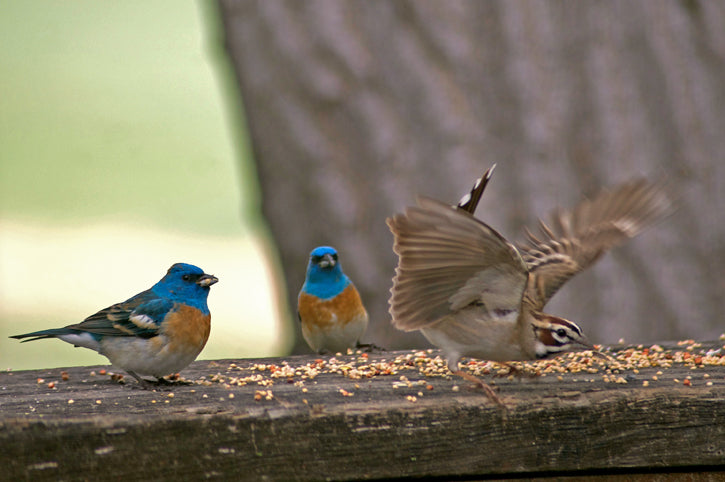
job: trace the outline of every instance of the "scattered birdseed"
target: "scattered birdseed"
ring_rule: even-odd
[[[255,401],[259,401],[263,398],[268,401],[273,399],[274,398],[273,394],[271,390],[256,390],[254,395],[254,399]]]
[[[413,389],[419,386],[418,396],[426,390],[434,390],[430,380],[435,378],[454,379],[439,351],[427,349],[396,353],[384,358],[374,358],[366,353],[350,351],[345,355],[339,354],[329,358],[318,358],[304,362],[282,361],[246,364],[241,362],[209,364],[220,371],[199,378],[194,384],[208,386],[216,383],[229,390],[248,385],[256,385],[255,400],[271,400],[271,387],[277,383],[289,384],[300,388],[304,394],[313,391],[319,375],[340,376],[354,382],[346,388],[360,389],[359,380],[390,376],[392,389]],[[644,387],[659,379],[673,380],[665,374],[672,367],[703,371],[712,366],[725,366],[725,350],[702,349],[701,344],[691,340],[683,340],[676,345],[665,348],[657,344],[632,346],[613,349],[605,347],[598,350],[567,353],[553,359],[548,359],[504,364],[467,358],[461,364],[461,369],[478,378],[493,375],[516,379],[518,375],[543,377],[554,376],[560,381],[574,383],[602,381],[614,384],[624,384],[637,380],[634,375],[642,375]],[[338,387],[339,393],[344,396],[353,396],[352,392]],[[460,391],[459,385],[454,385],[451,391]],[[566,374],[580,374],[570,378]]]

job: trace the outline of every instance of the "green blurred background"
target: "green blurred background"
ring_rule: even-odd
[[[0,292],[0,368],[20,369],[107,363],[106,357],[54,340],[21,344],[7,336],[77,322],[101,308],[123,300],[155,283],[175,261],[190,262],[221,279],[211,290],[212,335],[200,359],[283,355],[292,341],[284,329],[288,310],[279,306],[272,287],[278,272],[259,213],[256,180],[241,116],[241,105],[224,52],[216,3],[166,0],[112,2],[67,1],[0,2]]]

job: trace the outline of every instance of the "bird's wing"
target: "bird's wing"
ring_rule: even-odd
[[[660,220],[674,211],[674,204],[664,183],[650,183],[645,180],[636,180],[619,186],[610,191],[604,191],[592,200],[584,200],[572,210],[554,212],[550,226],[540,221],[539,234],[534,234],[527,230],[527,243],[519,248],[531,274],[526,291],[526,297],[536,309],[541,309],[566,281],[595,262],[605,251],[635,236],[648,226]]]
[[[486,170],[482,177],[476,180],[470,192],[463,196],[459,201],[457,205],[457,208],[473,215],[484,191],[493,174],[496,164],[493,165],[493,166]]]
[[[74,330],[80,330],[102,336],[134,336],[148,338],[158,335],[160,325],[166,315],[174,306],[174,302],[168,299],[159,298],[150,290],[141,293],[124,302],[115,304],[90,316],[80,323],[65,327]]]
[[[516,249],[494,230],[467,213],[435,200],[420,197],[416,206],[407,208],[405,213],[387,219],[387,223],[394,236],[394,251],[399,257],[390,298],[390,311],[395,327],[408,331],[423,328],[452,313],[474,303],[483,303],[490,312],[503,316],[519,310],[527,276],[526,266]]]

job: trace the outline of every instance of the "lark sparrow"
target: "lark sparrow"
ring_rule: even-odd
[[[516,245],[510,243],[499,233],[472,215],[493,170],[493,166],[474,186],[473,190],[454,207],[429,198],[419,197],[416,205],[388,219],[387,223],[394,236],[394,251],[399,257],[389,302],[393,325],[404,331],[420,330],[429,341],[444,350],[449,370],[483,387],[493,400],[500,402],[489,386],[457,367],[461,357],[466,356],[500,362],[546,358],[570,350],[593,348],[576,323],[541,311],[548,301],[567,280],[592,264],[607,250],[638,234],[646,227],[672,213],[673,204],[663,184],[637,180],[623,184],[610,191],[604,191],[592,200],[583,201],[571,211],[559,211],[553,216],[551,225],[540,222],[540,234],[535,235],[527,230],[527,243]]]

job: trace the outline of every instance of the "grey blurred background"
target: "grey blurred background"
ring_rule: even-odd
[[[578,321],[594,342],[642,342],[680,338],[713,338],[723,332],[725,253],[725,29],[725,2],[676,1],[407,1],[373,2],[362,1],[220,0],[227,45],[242,95],[262,191],[262,211],[279,248],[290,306],[303,281],[306,254],[317,244],[337,246],[345,269],[358,286],[372,316],[367,340],[391,348],[425,345],[421,336],[396,332],[390,325],[386,304],[395,262],[385,218],[412,203],[417,192],[454,203],[491,163],[499,166],[476,214],[510,238],[521,239],[522,229],[558,206],[570,206],[601,188],[639,176],[675,179],[680,198],[679,212],[574,279],[554,299],[547,311]],[[297,338],[296,351],[306,350]]]

